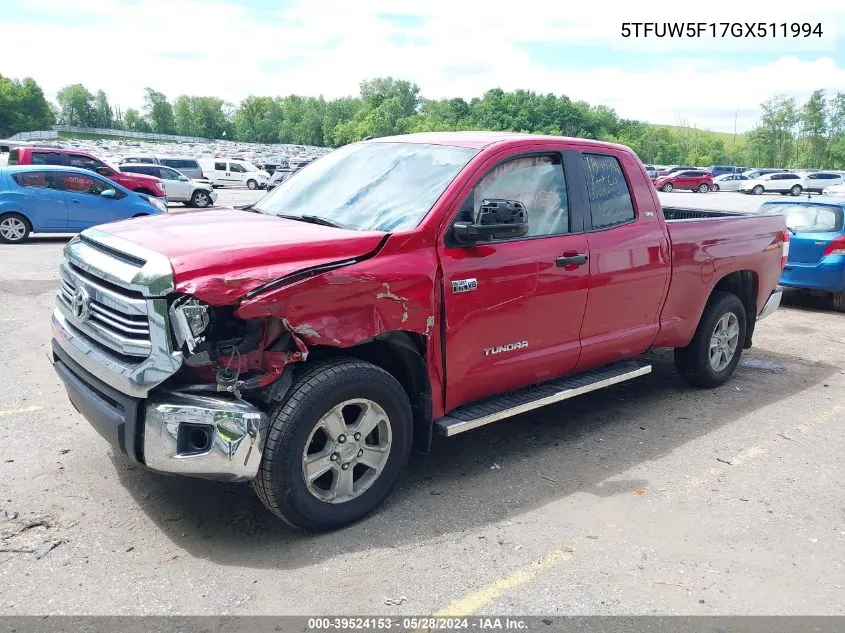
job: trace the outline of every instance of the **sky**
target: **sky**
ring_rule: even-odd
[[[751,130],[760,116],[759,104],[777,93],[804,99],[814,90],[845,91],[845,1],[815,0],[805,3],[746,0],[742,2],[640,3],[619,0],[538,2],[497,0],[251,0],[2,0],[0,74],[12,78],[34,77],[51,100],[63,85],[80,82],[93,91],[103,89],[121,109],[142,107],[144,87],[150,86],[174,99],[181,94],[216,96],[235,104],[250,95],[357,95],[361,80],[385,75],[414,81],[426,98],[478,97],[491,88],[535,90],[613,107],[620,116],[663,124],[684,124],[726,132]],[[624,22],[760,23],[820,23],[822,37],[796,38],[645,38],[621,37]]]

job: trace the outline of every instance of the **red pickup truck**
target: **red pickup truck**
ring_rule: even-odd
[[[89,153],[77,150],[58,148],[34,147],[22,147],[11,149],[8,160],[8,165],[56,165],[76,167],[91,170],[133,191],[156,197],[166,198],[166,193],[160,178],[139,174],[122,172],[113,168]]]
[[[651,372],[641,355],[652,348],[674,348],[677,369],[692,386],[716,387],[730,378],[760,319],[777,309],[781,295],[777,285],[790,245],[784,218],[662,208],[641,162],[628,147],[589,140],[516,134],[479,132],[419,134],[369,140],[342,147],[310,164],[250,207],[135,219],[88,229],[66,245],[53,324],[53,363],[75,407],[119,450],[155,471],[225,480],[249,480],[268,509],[292,525],[310,531],[328,530],[355,521],[379,506],[393,488],[413,448],[428,453],[434,431],[449,436]]]

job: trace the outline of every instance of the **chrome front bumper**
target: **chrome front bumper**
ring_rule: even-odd
[[[757,317],[758,321],[769,316],[777,310],[781,302],[783,291],[782,287],[778,286],[772,293],[761,311]]]
[[[256,475],[262,454],[264,440],[260,431],[266,427],[267,418],[264,413],[246,401],[227,398],[175,392],[156,394],[146,403],[144,421],[144,461],[149,468],[161,472],[230,481],[252,480]]]
[[[267,417],[262,411],[245,401],[222,395],[206,395],[160,390],[151,392],[149,398],[138,398],[125,394],[86,369],[55,338],[52,343],[54,368],[65,385],[70,401],[98,433],[118,450],[155,471],[226,481],[243,481],[253,479],[257,473],[264,444],[262,430],[267,428]]]

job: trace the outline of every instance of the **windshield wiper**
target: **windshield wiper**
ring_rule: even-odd
[[[276,214],[276,217],[287,219],[297,220],[319,225],[333,227],[331,228],[351,229],[352,227],[319,216],[307,214],[299,215],[294,215]]]

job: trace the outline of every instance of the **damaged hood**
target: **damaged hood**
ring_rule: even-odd
[[[172,265],[176,291],[191,294],[212,305],[235,304],[248,292],[270,282],[305,269],[368,255],[378,247],[386,234],[382,232],[346,230],[238,210],[208,210],[204,211],[178,212],[105,224],[97,228],[168,257]]]

